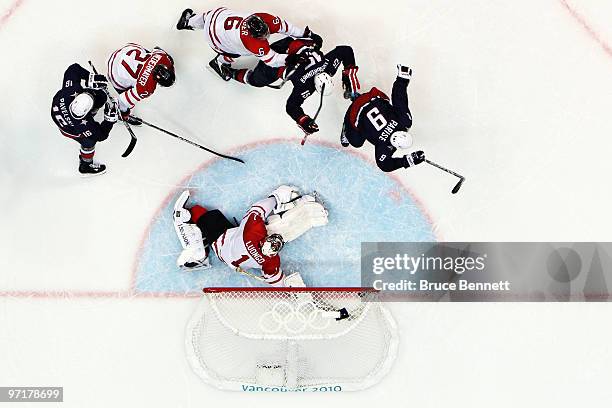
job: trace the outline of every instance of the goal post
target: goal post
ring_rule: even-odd
[[[398,339],[396,323],[382,302],[377,301],[378,292],[370,288],[287,288],[257,287],[253,288],[206,288],[200,304],[188,323],[186,331],[186,349],[189,362],[195,372],[207,383],[222,389],[249,391],[313,391],[320,390],[347,391],[364,389],[377,383],[389,372],[397,353]]]

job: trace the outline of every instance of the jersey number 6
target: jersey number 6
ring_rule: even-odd
[[[234,16],[230,17],[228,17],[224,22],[224,26],[225,30],[231,30],[239,27],[240,24],[243,20],[243,18]]]
[[[366,115],[376,130],[379,131],[383,129],[387,124],[387,120],[384,117],[376,107],[374,107],[368,111]]]

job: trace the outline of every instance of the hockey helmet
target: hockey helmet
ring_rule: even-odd
[[[328,74],[324,72],[318,74],[314,77],[315,87],[317,92],[321,93],[325,96],[330,95],[333,91],[333,85],[334,87],[333,78]]]
[[[173,67],[170,67],[164,64],[157,64],[153,69],[152,73],[154,78],[159,85],[165,87],[169,87],[173,85],[176,79],[175,74]]]
[[[390,137],[390,142],[392,146],[398,149],[406,149],[413,145],[413,139],[411,135],[406,131],[397,131],[392,133]]]
[[[250,35],[258,39],[267,39],[270,35],[270,31],[268,26],[261,17],[254,14],[245,18],[246,27]]]
[[[261,251],[264,256],[271,257],[276,255],[283,248],[284,244],[284,240],[280,234],[275,234],[268,235],[264,240],[261,249]]]
[[[72,116],[76,119],[81,119],[85,117],[92,109],[94,104],[94,98],[91,94],[87,92],[82,93],[77,95],[74,99],[69,106],[69,110]]]

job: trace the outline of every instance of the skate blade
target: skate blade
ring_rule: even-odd
[[[216,70],[211,67],[209,66],[211,65],[206,65],[206,69],[207,69],[211,72],[215,74],[216,77],[226,82],[230,81],[231,78],[222,77]]]
[[[90,178],[104,174],[107,172],[107,169],[106,169],[102,171],[97,173],[79,173],[81,178]]]

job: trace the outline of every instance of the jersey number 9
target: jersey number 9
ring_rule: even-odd
[[[388,122],[376,107],[374,107],[368,111],[366,115],[376,130],[379,131],[383,129],[387,124]]]

